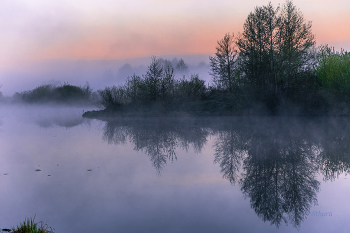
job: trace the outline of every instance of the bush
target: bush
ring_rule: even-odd
[[[22,101],[28,103],[45,103],[49,102],[60,103],[78,103],[87,102],[91,101],[92,97],[92,90],[88,83],[84,87],[74,86],[69,84],[65,84],[61,86],[47,85],[42,85],[32,90],[19,93],[15,93],[14,99],[18,101]]]

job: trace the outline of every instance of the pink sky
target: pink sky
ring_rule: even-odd
[[[202,54],[208,55],[214,53],[216,44],[227,32],[242,33],[243,23],[248,15],[256,6],[267,5],[269,1],[253,0],[98,0],[49,0],[1,0],[0,5],[0,70],[25,70],[43,62],[58,60],[107,60],[169,55]],[[316,36],[317,44],[326,44],[350,51],[350,0],[294,0],[294,4],[302,11],[306,20],[313,23],[312,31]],[[273,5],[283,4],[284,1],[271,0]],[[0,74],[0,83],[4,83],[7,78]]]
[[[1,54],[0,56],[1,66],[19,65],[23,62],[31,62],[55,59],[118,59],[156,55],[177,54],[209,54],[214,53],[217,40],[221,39],[226,32],[240,32],[245,19],[249,13],[258,5],[266,5],[268,1],[246,0],[242,1],[204,0],[119,0],[114,1],[108,0],[93,1],[89,0],[55,1],[37,0],[33,1],[5,0],[0,3]],[[313,22],[313,28],[318,44],[325,43],[350,50],[350,0],[313,0],[307,1],[295,0],[294,3],[304,14],[305,19]],[[277,6],[282,1],[272,1],[273,5]]]

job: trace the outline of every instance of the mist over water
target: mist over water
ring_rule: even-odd
[[[127,77],[134,74],[139,75],[145,74],[151,61],[151,57],[143,57],[141,58],[115,60],[56,60],[41,62],[33,64],[29,67],[24,67],[12,69],[9,68],[0,70],[0,85],[2,85],[1,90],[5,96],[11,96],[16,92],[26,91],[35,88],[40,85],[52,84],[57,86],[67,83],[72,85],[83,86],[87,81],[95,92],[108,86],[124,84]],[[189,67],[187,75],[194,73],[199,74],[201,78],[210,82],[211,78],[209,75],[209,55],[169,55],[167,56],[160,56],[156,58],[166,59],[171,61],[183,59]],[[177,78],[181,78],[183,75],[177,74]]]
[[[0,228],[9,228],[16,225],[25,218],[36,215],[37,220],[46,221],[59,232],[208,232],[299,232],[321,232],[326,228],[340,233],[347,222],[347,191],[349,187],[347,176],[350,166],[350,151],[348,144],[350,137],[350,126],[347,118],[268,117],[132,118],[122,118],[106,121],[81,118],[82,111],[91,110],[84,107],[40,106],[1,106],[0,108],[0,150],[1,160],[0,169],[1,207]]]

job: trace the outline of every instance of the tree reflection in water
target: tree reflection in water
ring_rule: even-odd
[[[350,144],[349,123],[346,118],[341,120],[332,121],[323,124],[323,132],[321,132],[320,144],[322,145],[322,150],[319,157],[319,162],[320,170],[324,177],[324,180],[332,180],[336,179],[341,173],[350,174]]]
[[[123,144],[128,140],[134,144],[134,150],[138,151],[142,151],[148,155],[153,166],[159,175],[166,165],[167,161],[172,161],[177,159],[176,152],[175,153],[177,147],[188,150],[191,145],[196,152],[201,152],[202,147],[206,143],[209,133],[206,129],[190,124],[186,121],[173,119],[136,119],[132,120],[116,120],[107,122],[104,128],[104,134],[103,139],[109,143]]]
[[[109,143],[122,144],[128,141],[134,144],[134,150],[146,152],[159,175],[168,161],[176,160],[176,148],[181,148],[187,150],[191,146],[199,153],[207,141],[208,136],[214,136],[214,163],[219,164],[223,177],[233,184],[238,183],[244,195],[250,199],[251,206],[263,221],[267,221],[279,227],[281,222],[290,223],[297,229],[309,213],[311,206],[317,204],[317,194],[321,183],[315,179],[318,173],[323,174],[324,180],[334,179],[340,174],[350,172],[350,126],[345,119],[335,119],[321,118],[317,119],[272,117],[254,119],[250,118],[238,117],[234,118],[168,119],[150,119],[116,120],[105,123],[103,139]]]
[[[249,144],[247,151],[247,156],[244,160],[244,168],[240,182],[243,193],[250,198],[251,205],[259,217],[274,224],[278,227],[283,219],[287,224],[287,218],[296,228],[306,218],[312,205],[317,203],[316,195],[319,189],[320,184],[315,178],[317,170],[316,156],[313,144],[304,138],[305,134],[301,132],[297,132],[287,126],[286,122],[281,121],[279,122],[274,122],[251,129]]]
[[[218,163],[220,166],[222,174],[223,172],[223,177],[229,180],[232,185],[238,180],[238,173],[248,145],[246,141],[242,139],[243,134],[234,130],[231,126],[225,130],[217,132],[217,137],[215,141],[213,146],[215,151],[215,156],[214,163]]]

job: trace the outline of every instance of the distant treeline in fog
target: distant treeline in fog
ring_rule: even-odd
[[[50,84],[44,85],[39,86],[35,89],[14,94],[13,101],[17,102],[32,103],[55,103],[74,104],[91,103],[96,101],[97,96],[94,95],[88,83],[84,87],[76,86],[65,83],[65,84],[58,86]]]
[[[140,110],[152,113],[167,113],[175,111],[183,111],[195,114],[223,115],[242,114],[331,114],[350,114],[350,53],[343,50],[338,52],[328,45],[316,46],[316,42],[311,30],[311,22],[305,22],[302,14],[292,1],[287,1],[283,6],[275,8],[270,3],[266,6],[256,7],[248,16],[244,24],[244,31],[236,37],[232,34],[226,34],[217,44],[215,56],[210,57],[210,73],[212,77],[212,83],[208,86],[196,73],[176,80],[174,74],[175,67],[169,62],[153,57],[146,74],[129,76],[124,85],[108,87],[98,92],[106,112],[132,112]]]

